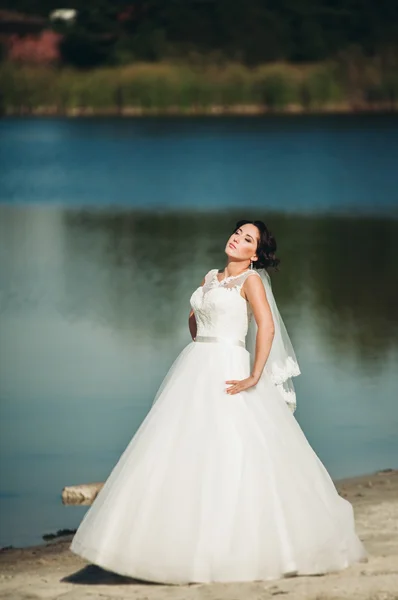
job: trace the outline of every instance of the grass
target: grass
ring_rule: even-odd
[[[101,68],[83,72],[66,68],[36,67],[3,63],[0,67],[0,109],[3,114],[28,113],[71,114],[131,113],[144,114],[158,113],[261,112],[323,111],[340,110],[383,109],[396,110],[398,106],[398,75],[395,69],[387,69],[376,59],[361,62],[360,68],[353,68],[349,60],[299,66],[283,63],[269,64],[251,68],[236,63],[224,64],[189,64],[164,62],[153,64],[141,63],[114,68]]]

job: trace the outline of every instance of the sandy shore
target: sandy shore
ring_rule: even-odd
[[[71,535],[36,547],[3,549],[0,553],[0,597],[9,600],[59,599],[68,600],[130,598],[136,600],[186,600],[203,598],[207,600],[265,600],[279,595],[289,600],[398,600],[398,470],[387,469],[371,475],[336,481],[339,493],[353,503],[358,533],[369,554],[368,562],[354,565],[343,571],[320,576],[287,578],[270,582],[211,584],[195,584],[180,586],[149,584],[114,575],[86,562],[69,551]]]
[[[0,116],[7,117],[25,116],[34,117],[66,117],[70,118],[81,117],[172,117],[235,116],[291,115],[355,114],[388,113],[398,113],[398,103],[393,101],[375,102],[358,102],[354,105],[348,101],[343,101],[338,103],[332,102],[326,103],[322,106],[309,107],[298,104],[291,104],[281,107],[268,108],[266,105],[248,104],[218,105],[182,107],[178,105],[166,107],[116,106],[105,108],[97,108],[86,106],[65,108],[54,105],[38,106],[32,107],[19,105],[14,107],[8,106]]]

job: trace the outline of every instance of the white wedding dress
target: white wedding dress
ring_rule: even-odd
[[[214,268],[206,276],[204,286],[196,288],[190,299],[197,323],[197,338],[181,351],[163,380],[148,414],[116,464],[93,503],[84,516],[69,547],[74,553],[110,571],[135,578],[159,583],[220,582],[270,580],[292,575],[320,574],[343,569],[356,562],[367,560],[367,553],[356,532],[352,505],[339,495],[327,471],[308,442],[292,411],[270,379],[262,378],[256,386],[234,395],[225,393],[227,379],[245,379],[250,373],[249,354],[244,345],[251,306],[240,293],[243,283],[255,270],[219,281]]]

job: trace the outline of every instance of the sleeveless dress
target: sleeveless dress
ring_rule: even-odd
[[[250,356],[244,345],[250,314],[250,305],[240,293],[247,276],[260,276],[253,270],[218,281],[216,268],[205,276],[205,284],[194,291],[190,299],[197,323],[197,336],[178,355],[162,382],[146,417],[114,467],[74,535],[70,548],[74,553],[109,571],[147,581],[172,584],[269,580],[295,575],[320,574],[343,569],[356,562],[366,562],[368,555],[356,532],[352,505],[339,495],[326,469],[310,445],[291,410],[272,382],[263,377],[257,385],[235,395],[226,394],[226,380],[247,378],[250,373]]]

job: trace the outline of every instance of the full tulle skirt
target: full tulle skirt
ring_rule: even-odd
[[[107,570],[138,579],[162,583],[219,582],[270,580],[286,576],[319,574],[341,570],[356,562],[367,560],[367,553],[356,532],[352,505],[339,495],[327,471],[307,440],[295,417],[271,381],[262,379],[258,385],[236,395],[227,395],[225,380],[246,378],[249,373],[249,354],[243,347],[222,344],[192,342],[187,345],[177,357],[160,386],[151,409],[119,459],[93,503],[84,516],[70,546],[74,553]]]

